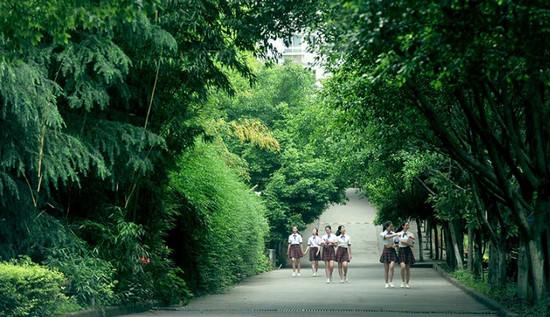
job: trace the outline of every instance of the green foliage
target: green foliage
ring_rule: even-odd
[[[256,147],[244,146],[240,143],[228,141],[228,149],[246,161],[250,186],[260,193],[268,208],[267,217],[271,228],[268,242],[273,248],[282,240],[294,224],[302,228],[315,220],[331,203],[343,201],[343,188],[347,185],[339,176],[337,165],[332,161],[322,157],[321,146],[324,142],[313,143],[317,129],[326,122],[317,119],[318,115],[314,100],[318,91],[313,73],[300,65],[287,62],[283,65],[268,67],[260,64],[256,79],[252,86],[236,74],[231,77],[237,90],[233,99],[224,94],[214,94],[211,98],[212,103],[220,105],[220,116],[233,120],[258,120],[268,127],[281,146],[280,152],[269,151]]]
[[[70,248],[62,248],[58,247],[51,250],[47,260],[44,262],[49,266],[63,273],[67,280],[67,285],[64,294],[68,296],[74,303],[80,303],[79,305],[85,307],[106,306],[116,303],[114,289],[116,284],[115,275],[116,271],[111,263],[96,257],[89,253],[79,254],[77,250]]]
[[[268,216],[272,229],[271,242],[282,241],[294,224],[302,230],[307,224],[311,223],[325,211],[330,203],[341,200],[341,190],[335,180],[335,165],[325,159],[317,158],[307,149],[301,151],[296,148],[287,146],[282,155],[282,160],[281,168],[277,170],[271,178],[264,192],[269,212]]]
[[[191,288],[199,294],[207,292],[218,292],[244,278],[266,270],[268,262],[264,253],[264,242],[268,229],[265,215],[267,211],[261,199],[254,194],[225,163],[218,146],[198,141],[193,149],[184,154],[180,162],[180,168],[171,174],[169,186],[172,198],[172,207],[181,213],[180,219],[181,225],[177,229],[179,233],[174,242],[185,246],[184,251],[175,256],[183,266]]]
[[[383,182],[370,182],[375,187],[397,192],[412,185],[395,186],[395,172],[402,173],[430,194],[430,200],[443,220],[466,218],[476,226],[482,225],[494,244],[500,243],[495,233],[510,223],[516,224],[521,238],[540,247],[529,252],[531,267],[523,274],[532,276],[531,284],[534,303],[544,305],[546,293],[543,263],[549,257],[543,253],[540,242],[548,209],[541,208],[550,200],[550,193],[546,189],[548,182],[548,154],[549,140],[546,136],[550,115],[549,80],[550,66],[549,51],[544,49],[549,41],[550,9],[541,1],[526,4],[509,0],[481,2],[449,1],[445,2],[415,1],[344,0],[340,1],[320,1],[321,20],[315,26],[318,48],[325,53],[329,68],[336,76],[331,92],[337,92],[336,85],[342,85],[344,99],[330,102],[350,114],[349,122],[368,139],[367,144],[374,143],[373,152],[382,152],[382,168],[370,170]],[[385,138],[394,128],[401,145]],[[378,165],[377,156],[366,153],[373,165]],[[529,297],[527,290],[519,289],[518,297]],[[384,172],[385,167],[393,167],[390,172]],[[433,160],[435,154],[443,160]],[[383,140],[371,142],[374,137]]]
[[[184,272],[178,267],[170,269],[155,280],[154,289],[154,298],[159,300],[166,305],[171,305],[175,304],[184,306],[193,295],[188,289],[187,284],[183,278]]]
[[[62,286],[65,281],[63,274],[55,271],[50,270],[33,263],[29,259],[20,262],[0,262],[0,294],[0,316],[4,317],[33,316],[42,316],[47,317],[51,316],[57,311],[58,307],[68,300],[62,293]]]
[[[119,282],[117,286],[117,294],[123,303],[132,303],[137,301],[151,299],[153,290],[153,281],[151,278],[151,273],[146,271],[140,261],[141,257],[148,258],[152,258],[143,242],[143,238],[145,233],[143,226],[130,221],[125,221],[125,212],[120,208],[114,207],[105,219],[99,219],[95,221],[89,220],[84,221],[81,229],[95,247],[94,253],[101,254],[102,258],[107,259],[117,270],[117,275]]]

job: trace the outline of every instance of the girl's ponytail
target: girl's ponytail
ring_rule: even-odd
[[[344,225],[339,225],[336,233],[336,236],[340,236],[341,234],[341,229],[343,226]]]

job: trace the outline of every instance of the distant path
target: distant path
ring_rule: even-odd
[[[324,276],[312,277],[307,261],[300,277],[291,277],[292,269],[277,270],[252,277],[234,287],[227,294],[211,295],[194,299],[189,306],[177,311],[159,311],[130,315],[134,317],[155,316],[172,317],[195,316],[375,316],[464,316],[472,315],[497,316],[494,312],[442,278],[431,268],[411,268],[411,289],[399,289],[400,275],[396,267],[394,282],[396,289],[384,289],[383,266],[378,262],[380,246],[378,234],[382,227],[372,225],[375,211],[368,201],[351,188],[346,192],[349,199],[347,204],[333,206],[322,215],[317,225],[323,227],[328,222],[335,232],[338,224],[345,224],[348,233],[352,238],[353,258],[349,270],[350,283],[339,284],[337,269],[335,269],[333,283],[327,285]],[[312,231],[308,229],[304,234],[305,241]],[[319,272],[324,274],[324,265],[320,265]]]

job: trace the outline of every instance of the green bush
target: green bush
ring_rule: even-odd
[[[60,306],[67,302],[67,297],[61,293],[62,289],[61,285],[65,282],[65,278],[63,274],[55,271],[49,270],[27,260],[22,263],[18,263],[12,262],[8,263],[4,262],[0,263],[0,317],[34,316],[52,316]]]
[[[116,271],[112,265],[108,262],[88,254],[82,255],[74,250],[65,248],[51,250],[46,262],[48,266],[56,269],[64,274],[68,281],[65,293],[70,298],[84,308],[95,306],[104,306],[114,303],[115,296],[113,291],[116,281],[114,276]]]
[[[262,200],[248,188],[226,161],[221,148],[213,144],[197,143],[195,148],[186,153],[180,163],[181,169],[171,174],[170,190],[172,194],[172,208],[177,208],[181,213],[180,225],[178,229],[183,232],[176,250],[183,249],[177,264],[188,266],[183,269],[188,274],[186,278],[192,290],[200,294],[223,291],[227,287],[244,278],[269,269],[265,253],[265,238],[268,231],[266,216],[266,208]]]
[[[188,289],[185,281],[182,277],[184,273],[180,268],[170,268],[165,273],[155,280],[155,292],[154,297],[166,305],[170,305],[174,304],[181,305],[185,305],[192,296],[192,293]]]

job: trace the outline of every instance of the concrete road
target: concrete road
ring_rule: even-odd
[[[401,289],[399,270],[395,269],[394,289],[384,289],[383,265],[378,262],[381,246],[379,235],[381,227],[375,227],[372,223],[375,213],[374,209],[367,200],[351,188],[347,193],[349,200],[347,204],[333,206],[323,214],[315,226],[323,227],[326,223],[330,224],[335,232],[338,224],[345,224],[348,233],[352,238],[353,258],[350,264],[349,275],[350,279],[349,283],[340,284],[336,268],[332,284],[327,284],[324,275],[324,263],[319,270],[320,276],[312,277],[306,255],[301,277],[291,277],[292,269],[282,269],[269,272],[250,278],[238,284],[227,293],[207,296],[194,299],[187,307],[170,310],[158,310],[140,314],[128,315],[133,317],[158,316],[169,317],[192,316],[361,316],[403,316],[407,315],[424,316],[463,316],[474,315],[497,316],[497,314],[442,278],[431,268],[411,268],[411,289]],[[304,241],[311,234],[309,228],[304,234]]]

